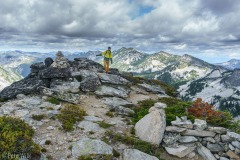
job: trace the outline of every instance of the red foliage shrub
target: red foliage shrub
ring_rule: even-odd
[[[222,119],[223,121],[223,119],[222,115],[223,116],[222,112],[215,110],[214,111],[214,107],[206,102],[202,101],[202,99],[201,98],[197,98],[199,99],[195,100],[192,106],[193,107],[191,107],[187,109],[188,113],[189,114],[199,118],[205,119],[209,122],[213,122],[211,121],[217,122],[221,122]]]

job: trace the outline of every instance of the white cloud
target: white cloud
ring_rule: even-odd
[[[13,0],[0,1],[0,42],[3,48],[10,47],[14,48],[21,47],[26,48],[47,49],[45,48],[56,49],[66,47],[66,48],[79,50],[84,49],[92,50],[105,48],[109,44],[116,48],[124,46],[136,48],[140,50],[153,51],[165,50],[177,53],[198,53],[211,54],[207,51],[211,50],[224,56],[232,49],[236,51],[230,51],[240,57],[240,48],[239,44],[240,38],[240,23],[239,19],[240,13],[239,9],[240,3],[233,0],[219,1],[213,0],[214,3],[204,0],[187,1],[183,0],[120,0],[116,1],[108,0],[50,0],[21,0],[17,1]],[[152,7],[152,10],[143,14],[137,13],[141,11],[140,7]]]

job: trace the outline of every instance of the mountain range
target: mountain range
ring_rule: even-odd
[[[162,51],[152,54],[143,53],[132,48],[123,48],[113,51],[113,63],[110,67],[117,68],[121,71],[132,72],[136,76],[152,79],[158,79],[171,85],[178,89],[180,97],[186,100],[194,100],[199,97],[208,102],[214,105],[221,110],[228,110],[236,117],[240,115],[239,111],[240,101],[240,70],[238,69],[239,65],[239,60],[231,60],[225,63],[211,64],[187,54],[181,56],[172,54]],[[55,52],[45,53],[13,51],[11,52],[4,52],[0,53],[0,57],[2,60],[1,65],[9,68],[9,72],[16,74],[17,73],[16,77],[25,77],[30,71],[29,67],[33,62],[43,61],[47,57],[54,57]],[[101,53],[100,51],[90,51],[86,52],[73,52],[75,53],[64,52],[66,57],[71,60],[77,57],[84,57],[102,63],[102,57],[97,57],[94,55]]]

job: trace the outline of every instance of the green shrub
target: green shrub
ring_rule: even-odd
[[[86,114],[86,113],[80,106],[71,104],[67,104],[67,106],[66,104],[62,110],[61,108],[60,114],[56,117],[58,118],[61,123],[62,121],[62,126],[65,131],[69,131],[73,130],[73,125],[74,127],[75,122],[80,121],[81,121]]]
[[[0,102],[6,102],[8,100],[6,99],[0,98]]]
[[[113,112],[109,111],[106,113],[107,116],[113,118],[111,117],[115,117],[114,116]]]
[[[149,99],[147,100],[139,101],[138,104],[139,104],[138,106],[134,108],[135,114],[133,114],[131,119],[133,123],[134,124],[135,124],[142,118],[146,115],[148,114],[148,110],[154,105],[156,101],[152,100],[153,99]]]
[[[105,134],[105,140],[110,141],[114,143],[119,143],[117,142],[123,143],[127,145],[130,145],[136,149],[137,149],[143,152],[159,158],[160,157],[161,147],[160,149],[157,145],[153,145],[149,143],[130,136],[125,134],[121,134],[115,133],[111,131],[107,131]]]
[[[159,101],[163,103],[167,104],[167,108],[165,108],[166,117],[166,121],[167,125],[171,125],[171,121],[172,121],[176,120],[176,116],[180,117],[185,116],[186,116],[193,122],[195,118],[194,116],[190,115],[188,115],[187,110],[187,108],[191,106],[191,102],[186,102],[176,98],[168,97],[163,97],[165,98],[160,98]]]
[[[102,160],[111,160],[112,159],[112,155],[102,155],[90,154],[92,155],[88,155],[80,156],[79,155],[78,160],[93,160],[97,159]]]
[[[45,145],[51,145],[53,143],[49,140],[46,140],[45,143]]]
[[[50,97],[46,100],[49,102],[53,104],[57,104],[56,105],[60,104],[60,101],[57,99],[53,97]]]
[[[35,121],[40,121],[46,116],[43,114],[39,114],[41,115],[32,115],[32,119],[37,120]]]
[[[113,125],[103,122],[96,122],[98,123],[100,127],[105,128],[105,129],[111,127]]]
[[[4,156],[9,155],[21,156],[22,155],[20,154],[29,155],[33,158],[36,157],[34,158],[40,157],[40,154],[41,150],[39,146],[33,142],[32,138],[34,134],[34,130],[29,126],[22,120],[16,118],[8,117],[3,116],[5,117],[0,117],[0,147],[0,157],[7,159],[9,159]],[[19,159],[17,158],[10,158],[13,159]]]

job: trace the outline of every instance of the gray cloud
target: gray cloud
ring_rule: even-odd
[[[113,1],[111,0],[50,0],[20,0],[18,1],[12,0],[0,1],[0,43],[3,44],[1,49],[12,48],[12,49],[31,48],[37,50],[59,49],[84,50],[105,49],[107,45],[111,45],[115,48],[119,48],[123,46],[136,48],[143,51],[156,52],[163,50],[178,54],[188,53],[197,54],[216,55],[221,54],[229,58],[234,57],[230,55],[236,55],[240,56],[240,48],[238,44],[240,37],[240,21],[238,20],[240,15],[240,2],[233,0],[198,0],[194,1],[176,0],[154,0],[130,0]],[[153,8],[148,12],[140,13],[144,7]]]

